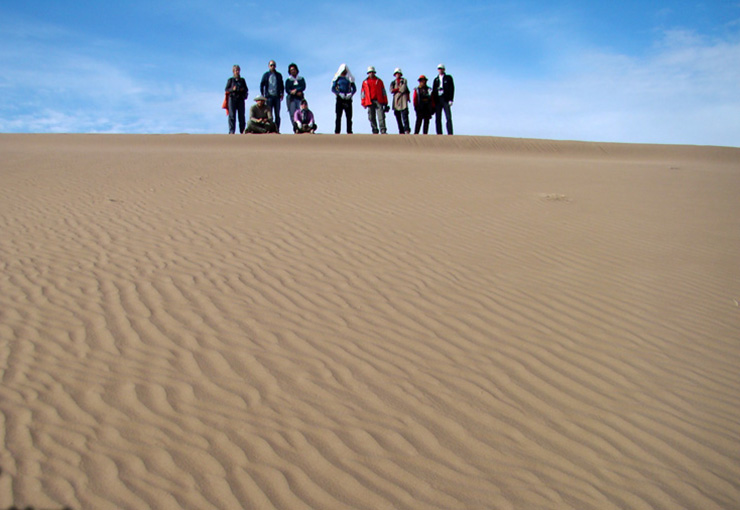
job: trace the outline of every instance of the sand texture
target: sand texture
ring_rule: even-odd
[[[0,143],[0,507],[106,509],[599,509],[740,509],[740,148],[608,144],[455,136],[1,135]]]

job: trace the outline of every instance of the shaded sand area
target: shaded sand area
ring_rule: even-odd
[[[725,510],[739,507],[740,484],[740,149],[583,143],[467,137],[99,135],[0,135],[0,507],[99,509],[682,509]]]

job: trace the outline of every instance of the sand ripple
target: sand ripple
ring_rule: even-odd
[[[287,137],[161,136],[1,135],[0,140],[0,381],[0,506],[48,508],[456,509],[553,508],[730,509],[740,501],[740,311],[733,300],[740,298],[740,202],[740,153],[735,149],[645,146],[453,137]]]

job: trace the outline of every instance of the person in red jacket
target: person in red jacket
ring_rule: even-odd
[[[368,115],[373,135],[378,133],[387,134],[385,118],[385,114],[388,109],[388,101],[383,81],[376,76],[376,71],[374,67],[370,66],[367,71],[367,79],[362,83],[361,96],[361,103],[364,108],[368,110]]]

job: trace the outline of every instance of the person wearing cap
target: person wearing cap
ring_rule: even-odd
[[[403,76],[402,70],[399,68],[394,69],[394,80],[391,82],[390,89],[393,99],[393,109],[398,124],[399,134],[410,134],[409,119],[409,111],[408,107],[410,96],[407,80]]]
[[[288,78],[286,78],[284,87],[286,98],[287,108],[289,113],[289,117],[292,123],[296,112],[300,109],[301,101],[304,100],[304,92],[306,88],[305,79],[299,75],[299,71],[297,66],[295,63],[291,63],[288,68]]]
[[[273,113],[274,122],[277,127],[277,132],[279,132],[281,118],[280,117],[280,106],[284,93],[284,84],[282,76],[276,69],[276,62],[272,59],[268,64],[268,71],[263,74],[260,85],[260,92],[266,99],[266,103]]]
[[[414,134],[419,134],[423,122],[423,134],[428,134],[430,120],[434,112],[434,99],[432,94],[432,90],[427,84],[427,76],[421,75],[418,80],[419,84],[414,90],[413,103],[416,115],[416,120]]]
[[[443,110],[445,114],[447,134],[452,136],[453,132],[453,128],[451,112],[451,108],[454,98],[454,82],[451,76],[446,74],[445,64],[439,64],[437,69],[439,74],[433,81],[432,90],[435,104],[436,124],[436,134],[442,134],[442,121],[441,114]]]
[[[256,104],[251,107],[249,121],[246,128],[245,133],[253,133],[257,134],[268,133],[277,133],[277,127],[273,121],[272,118],[271,108],[266,104],[267,100],[265,97],[260,95],[255,98],[255,102]]]
[[[294,131],[296,134],[307,133],[315,133],[317,127],[314,121],[314,115],[308,107],[308,102],[304,98],[300,103],[300,109],[295,113],[293,121],[294,123]]]
[[[387,134],[386,127],[385,114],[388,109],[388,100],[383,81],[376,76],[376,71],[373,66],[369,66],[367,72],[367,78],[363,81],[361,93],[361,103],[364,108],[368,110],[368,116],[373,134]]]
[[[336,98],[335,115],[336,113],[335,126],[335,134],[340,134],[341,130],[341,119],[343,112],[346,116],[346,122],[347,134],[352,134],[352,119],[353,111],[352,104],[353,96],[357,90],[354,77],[346,64],[342,63],[333,78],[331,90],[335,94]]]
[[[235,64],[232,68],[233,76],[227,80],[225,89],[228,118],[229,134],[235,134],[237,116],[239,124],[239,134],[244,132],[246,122],[245,117],[245,102],[248,96],[248,88],[245,79],[240,76],[240,66]]]

